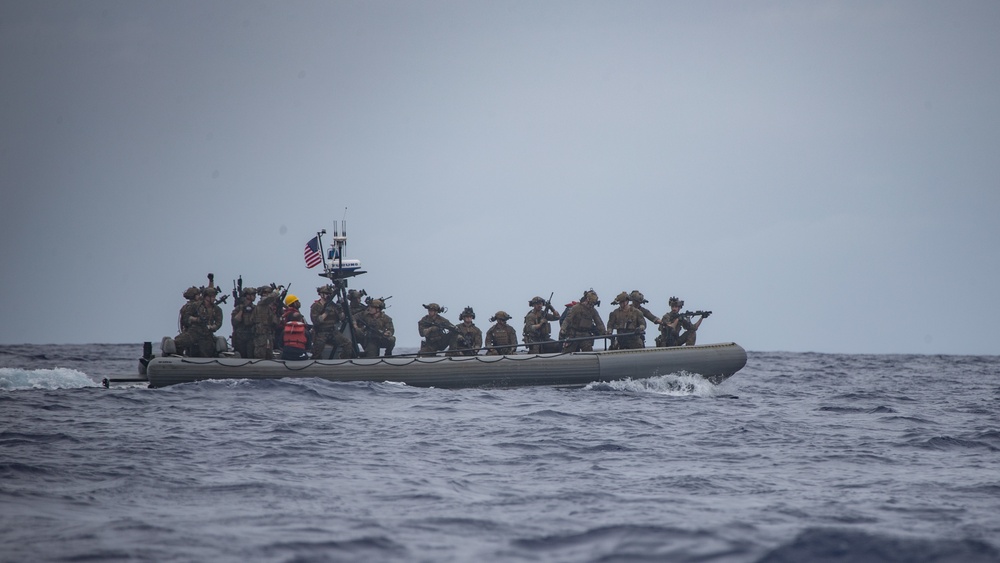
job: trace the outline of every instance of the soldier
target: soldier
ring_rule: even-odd
[[[619,308],[611,312],[607,326],[609,335],[616,330],[619,335],[623,333],[637,333],[626,336],[618,336],[612,344],[611,349],[635,349],[644,347],[644,343],[646,324],[645,319],[639,311],[630,305],[630,295],[623,291],[614,299],[613,304],[618,304]]]
[[[183,296],[187,301],[180,310],[178,322],[179,326],[179,333],[174,339],[176,355],[185,355],[190,352],[194,342],[193,337],[190,332],[190,328],[192,320],[197,318],[197,308],[200,302],[200,291],[198,287],[192,286],[183,292]]]
[[[634,290],[630,293],[629,297],[632,302],[632,306],[640,312],[643,316],[646,319],[654,324],[659,325],[662,320],[654,314],[648,309],[642,306],[648,302],[639,290]]]
[[[347,358],[351,356],[351,341],[340,329],[345,316],[342,308],[339,304],[334,302],[334,290],[331,285],[317,287],[319,297],[310,307],[310,318],[313,324],[313,341],[312,358],[317,359]]]
[[[696,332],[707,314],[703,314],[696,323],[691,323],[689,317],[680,314],[680,310],[684,305],[684,301],[672,296],[669,300],[670,312],[664,315],[660,325],[661,334],[656,340],[656,347],[672,347],[686,345],[694,345],[696,341]],[[680,333],[681,329],[685,329],[685,333]]]
[[[463,351],[450,351],[446,354],[450,356],[465,355],[478,355],[479,350],[483,344],[483,332],[474,324],[475,314],[472,306],[467,306],[460,315],[460,323],[456,327],[457,336],[456,341],[458,349]]]
[[[424,339],[418,353],[422,355],[433,355],[448,348],[457,349],[457,336],[456,327],[449,321],[439,314],[446,310],[436,303],[431,303],[422,306],[429,312],[418,323],[418,329],[420,336]]]
[[[255,308],[256,289],[251,287],[242,288],[240,300],[234,306],[231,316],[231,322],[233,330],[232,339],[233,348],[241,358],[253,358],[253,312]]]
[[[267,284],[256,289],[260,298],[252,314],[254,336],[252,357],[258,359],[273,359],[275,329],[280,325],[280,319],[277,314],[276,307],[280,297],[279,293]]]
[[[295,295],[289,293],[284,300],[285,308],[282,315],[283,339],[281,360],[295,361],[309,359],[306,351],[308,340],[304,318],[300,311],[301,303]]]
[[[551,339],[551,328],[550,321],[558,321],[561,317],[556,314],[550,303],[546,302],[541,296],[535,296],[528,302],[533,309],[527,313],[524,319],[523,338],[524,343],[529,345],[528,352],[532,354],[558,352],[562,347]]]
[[[368,302],[368,309],[354,317],[356,335],[360,335],[363,343],[363,357],[378,357],[381,347],[385,349],[384,356],[391,357],[396,341],[394,334],[394,326],[392,318],[384,313],[385,307],[384,299],[373,299]]]
[[[516,349],[517,341],[517,337],[515,329],[507,324],[507,320],[511,318],[506,312],[501,310],[496,313],[489,321],[496,323],[487,331],[484,344],[488,349],[486,355],[501,355],[514,354]]]
[[[592,335],[605,335],[607,331],[599,313],[596,308],[599,304],[598,294],[592,289],[585,292],[580,301],[570,309],[561,326],[560,340],[584,337]],[[578,340],[571,342],[565,342],[563,346],[563,352],[588,351],[593,351],[593,340]]]
[[[365,311],[366,307],[361,300],[367,294],[364,289],[360,290],[350,289],[347,293],[349,305],[352,317],[359,315]]]
[[[202,301],[197,307],[195,316],[191,320],[191,324],[189,328],[193,343],[190,355],[194,357],[216,357],[215,340],[214,332],[221,327],[224,316],[221,308],[215,304],[215,297],[218,291],[213,287],[208,287],[201,290]]]

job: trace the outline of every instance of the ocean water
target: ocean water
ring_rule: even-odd
[[[690,374],[673,374],[650,380],[603,383],[575,389],[546,388],[439,390],[393,384],[333,383],[318,380],[203,382],[153,390],[134,383],[101,388],[102,377],[135,375],[141,345],[0,346],[0,561],[728,561],[1000,561],[1000,357],[770,353],[750,352],[748,366],[718,387]]]

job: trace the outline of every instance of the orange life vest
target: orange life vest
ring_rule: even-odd
[[[283,345],[289,347],[305,350],[307,345],[306,326],[303,322],[295,321],[289,321],[285,323],[283,331]]]

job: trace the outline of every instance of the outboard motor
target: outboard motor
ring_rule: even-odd
[[[145,376],[147,373],[147,366],[149,362],[153,357],[152,350],[152,343],[147,341],[143,343],[143,354],[139,360],[139,374]]]

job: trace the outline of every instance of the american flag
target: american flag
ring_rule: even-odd
[[[304,258],[307,268],[312,268],[320,264],[322,260],[322,256],[319,251],[319,241],[318,237],[314,237],[306,244],[304,251]]]

